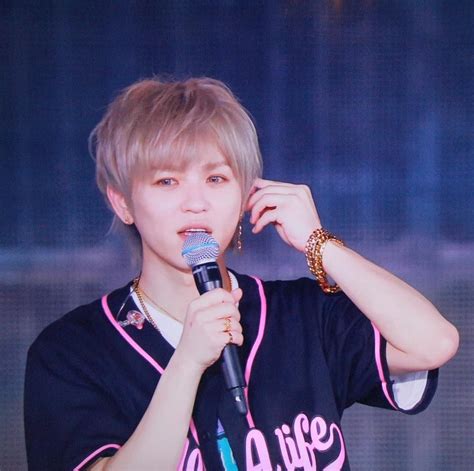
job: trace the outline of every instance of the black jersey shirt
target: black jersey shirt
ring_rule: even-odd
[[[371,323],[343,293],[325,295],[314,280],[306,279],[264,282],[248,276],[235,274],[244,294],[239,304],[245,344],[238,350],[247,385],[246,391],[249,407],[247,416],[239,416],[224,385],[219,365],[215,364],[204,373],[199,386],[189,431],[179,469],[223,469],[217,449],[216,424],[220,418],[240,470],[301,469],[350,469],[341,427],[342,412],[355,402],[412,413],[420,412],[428,405],[436,389],[437,370],[429,372],[424,391],[419,401],[408,410],[402,410],[396,403],[386,361],[386,342]],[[130,437],[145,412],[162,373],[174,351],[168,342],[147,321],[140,330],[132,325],[124,327],[118,323],[130,310],[138,310],[131,297],[129,284],[96,301],[73,310],[46,328],[31,346],[28,355],[25,388],[25,426],[28,462],[30,471],[84,470],[100,457],[113,455]]]

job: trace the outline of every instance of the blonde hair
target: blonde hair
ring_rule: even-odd
[[[250,116],[225,84],[217,80],[204,77],[178,81],[161,81],[157,78],[141,80],[124,89],[109,106],[103,118],[91,133],[89,140],[91,153],[96,160],[96,179],[99,188],[110,207],[106,194],[107,186],[111,186],[129,201],[134,179],[139,178],[152,169],[173,166],[185,166],[190,160],[198,158],[199,143],[210,142],[217,146],[234,172],[240,184],[244,201],[250,191],[253,181],[262,173],[262,161],[255,127]],[[125,226],[132,240],[140,237],[134,226]],[[113,226],[123,226],[116,216]]]

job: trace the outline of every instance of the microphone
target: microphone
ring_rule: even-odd
[[[192,270],[193,276],[198,290],[201,295],[216,288],[223,287],[222,278],[216,261],[219,254],[219,245],[213,237],[204,232],[197,232],[189,235],[185,240],[182,251],[182,255],[188,265]],[[227,389],[231,394],[235,404],[239,413],[243,415],[247,414],[247,406],[244,393],[245,382],[238,356],[236,344],[229,344],[224,347],[221,357],[221,365]]]

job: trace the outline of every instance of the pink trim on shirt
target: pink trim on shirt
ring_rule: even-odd
[[[163,374],[164,370],[158,362],[154,359],[141,347],[133,340],[118,322],[117,322],[112,314],[107,301],[107,295],[102,296],[102,306],[106,315],[111,323],[114,327],[127,342],[143,357],[161,374]],[[199,447],[199,441],[195,425],[192,418],[190,424],[190,429],[193,436]]]
[[[374,331],[375,356],[376,363],[379,376],[384,394],[386,398],[390,404],[394,409],[398,410],[398,408],[393,401],[389,393],[386,379],[385,378],[382,365],[381,354],[380,347],[381,349],[381,336],[379,331],[372,322],[372,326]]]
[[[182,454],[179,465],[178,466],[178,471],[183,471],[184,467],[185,459],[188,451],[189,445],[189,440],[187,437],[185,443],[182,453]]]
[[[163,374],[164,370],[153,358],[138,345],[118,323],[114,318],[111,312],[107,302],[107,295],[102,296],[102,306],[109,320],[114,327],[127,342],[161,374]]]
[[[255,277],[251,277],[257,282],[261,303],[261,308],[259,325],[257,337],[253,345],[250,353],[248,358],[245,370],[245,379],[247,386],[245,389],[245,394],[248,406],[248,389],[252,367],[255,358],[258,350],[262,341],[265,329],[267,310],[267,305],[265,293],[263,287],[261,280]],[[248,407],[248,412],[246,417],[250,428],[255,428],[254,421],[250,411],[250,407]]]
[[[103,446],[96,450],[92,453],[86,458],[77,466],[75,467],[73,471],[79,471],[82,466],[83,466],[92,459],[99,454],[104,450],[110,448],[120,449],[120,445],[116,444],[109,444]]]

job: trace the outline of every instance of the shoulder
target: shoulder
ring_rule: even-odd
[[[256,284],[263,292],[266,298],[274,298],[285,299],[292,302],[297,300],[302,301],[308,298],[312,302],[316,301],[320,302],[324,301],[325,295],[319,287],[316,281],[306,277],[296,279],[282,280],[262,280],[257,277],[253,277],[244,275],[239,275],[239,286],[241,286],[241,280],[244,279],[246,284]]]
[[[265,289],[268,293],[290,296],[298,295],[299,296],[304,295],[319,296],[322,292],[316,282],[306,277],[302,277],[302,278],[286,280],[267,280],[263,282]]]
[[[277,316],[280,314],[289,320],[288,313],[294,313],[300,316],[310,315],[312,317],[318,317],[322,314],[326,300],[326,296],[319,287],[316,281],[305,277],[297,279],[287,280],[260,280],[259,278],[236,274],[239,284],[244,292],[244,298],[250,299],[254,302],[260,302],[266,309],[271,316]]]
[[[109,323],[104,313],[102,305],[102,299],[100,298],[89,303],[77,307],[64,315],[44,328],[37,337],[29,348],[28,355],[29,358],[37,355],[44,356],[57,355],[62,351],[66,351],[72,353],[76,350],[80,350],[82,354],[87,355],[87,351],[93,351],[98,343],[97,338],[103,335],[105,331],[109,328]],[[110,293],[109,298],[115,298],[126,292],[127,287],[123,287]]]
[[[250,276],[236,274],[240,286],[244,292],[244,297],[249,291],[251,300],[256,303],[260,299],[266,306],[268,312],[277,316],[281,313],[287,319],[289,313],[297,313],[299,318],[303,319],[308,316],[322,326],[337,321],[342,324],[360,320],[360,312],[344,292],[340,292],[333,294],[327,294],[322,291],[316,280],[305,277],[287,280],[262,280]]]
[[[301,293],[306,291],[311,292],[320,292],[323,294],[315,280],[306,277],[302,277],[297,279],[281,280],[278,279],[274,280],[264,280],[256,276],[238,273],[232,270],[232,272],[238,280],[239,286],[244,288],[250,285],[261,285],[267,292],[284,293],[289,294],[293,292]]]

